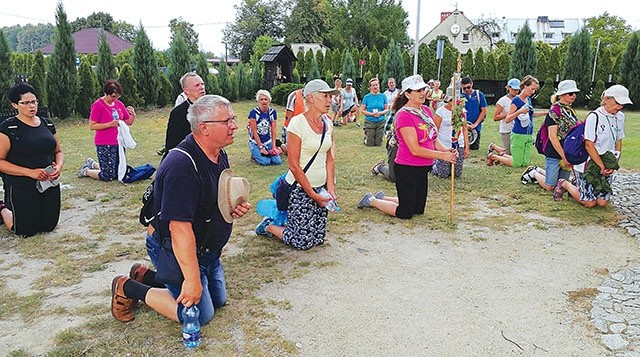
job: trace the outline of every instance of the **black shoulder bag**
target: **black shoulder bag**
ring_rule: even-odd
[[[290,193],[294,186],[297,182],[297,180],[290,184],[288,184],[284,175],[279,179],[275,197],[278,210],[283,211],[288,211]],[[305,166],[302,172],[306,173],[314,161],[319,151],[322,146],[325,136],[326,132],[326,123],[323,117],[322,119],[323,125],[322,135],[321,138],[320,145],[315,153],[310,160]]]

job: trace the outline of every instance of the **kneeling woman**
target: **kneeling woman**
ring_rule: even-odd
[[[259,106],[251,110],[248,116],[249,121],[248,128],[248,132],[249,139],[248,144],[252,157],[259,165],[279,165],[282,163],[280,155],[282,151],[276,145],[276,139],[277,115],[276,110],[270,107],[271,97],[269,91],[262,89],[256,93],[256,99]]]
[[[8,118],[0,124],[0,170],[3,174],[6,204],[0,200],[0,213],[6,227],[17,235],[28,236],[51,231],[57,226],[60,212],[60,186],[50,182],[58,179],[64,163],[64,156],[53,124],[49,119],[37,117],[38,103],[35,90],[30,84],[20,83],[11,88],[8,94],[11,104],[18,112],[17,116]],[[36,186],[40,180],[45,185]]]
[[[335,178],[333,149],[333,129],[331,117],[327,114],[330,108],[331,96],[337,94],[337,90],[329,87],[327,83],[319,79],[315,79],[305,85],[303,93],[307,110],[303,113],[293,117],[287,128],[287,147],[289,170],[286,176],[286,182],[293,186],[289,196],[288,211],[288,219],[285,226],[276,226],[268,216],[256,227],[256,233],[260,235],[274,236],[291,246],[298,249],[305,250],[324,243],[328,211],[325,207],[328,201],[336,198],[334,176]],[[332,197],[324,197],[319,194],[320,189],[325,187]]]
[[[396,113],[395,128],[398,145],[398,151],[395,160],[395,170],[397,197],[386,197],[379,199],[369,192],[365,194],[358,204],[358,208],[373,207],[389,215],[404,219],[410,219],[415,214],[423,214],[425,209],[428,190],[428,173],[431,169],[435,159],[443,160],[449,163],[455,163],[459,153],[454,149],[447,148],[438,139],[438,131],[435,123],[432,118],[429,108],[423,105],[426,97],[425,89],[427,85],[419,74],[404,78],[402,82],[402,91],[397,97],[391,109]]]

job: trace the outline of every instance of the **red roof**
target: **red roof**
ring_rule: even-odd
[[[76,49],[76,53],[81,54],[91,54],[89,53],[98,54],[98,45],[100,37],[101,29],[97,28],[86,28],[72,34]],[[132,44],[105,30],[106,39],[111,49],[112,54],[115,55],[133,46]],[[53,43],[50,43],[42,48],[41,47],[41,52],[45,55],[51,54],[55,47]]]

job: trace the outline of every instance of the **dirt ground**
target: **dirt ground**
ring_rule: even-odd
[[[329,234],[327,244],[307,252],[291,252],[307,260],[315,261],[309,273],[280,283],[265,285],[258,295],[269,302],[275,318],[260,322],[260,326],[275,329],[295,343],[302,356],[363,356],[367,355],[436,356],[486,356],[525,355],[600,356],[610,354],[599,342],[588,320],[588,301],[578,304],[568,297],[571,292],[598,287],[605,276],[597,274],[605,268],[612,273],[628,265],[636,264],[640,250],[635,240],[622,230],[598,227],[569,227],[547,218],[531,217],[531,223],[500,231],[460,224],[456,233],[401,229],[397,226],[363,225],[360,234],[338,238]],[[27,325],[18,318],[0,320],[0,355],[22,348],[32,355],[44,354],[53,347],[53,337],[61,331],[85,322],[79,317],[64,319],[47,315],[36,317]],[[116,272],[128,271],[129,262],[120,262],[87,276],[80,284],[47,292],[44,302],[47,308],[62,306],[69,308],[108,303],[107,285]],[[47,267],[47,261],[25,259],[9,248],[0,259],[0,277],[13,286],[25,286],[24,294],[34,293],[28,287]],[[66,229],[82,230],[84,220],[92,207],[80,210],[68,209],[62,212],[63,225],[52,234],[61,234]]]

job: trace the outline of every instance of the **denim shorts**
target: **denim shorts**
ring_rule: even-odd
[[[570,176],[570,171],[568,171],[561,169],[560,164],[561,160],[559,159],[546,157],[545,172],[545,184],[548,186],[555,186],[559,178],[564,178],[562,179],[568,180]]]

